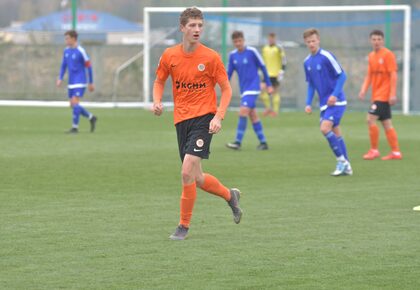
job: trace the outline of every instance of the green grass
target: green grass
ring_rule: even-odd
[[[420,117],[395,116],[394,121],[404,155],[403,161],[362,161],[361,156],[369,147],[364,113],[347,113],[342,125],[355,174],[351,177],[334,178],[329,176],[335,165],[333,156],[319,131],[317,114],[308,117],[301,113],[283,113],[278,119],[263,119],[270,148],[267,152],[256,152],[256,139],[249,125],[241,152],[231,152],[223,146],[234,137],[237,118],[235,113],[229,113],[223,124],[224,128],[213,140],[211,159],[203,162],[204,169],[218,177],[225,185],[240,188],[244,193],[241,204],[245,212],[241,224],[234,225],[229,208],[223,200],[199,191],[188,240],[181,242],[167,240],[178,222],[180,189],[180,168],[175,131],[170,112],[158,118],[142,110],[92,110],[99,115],[98,132],[89,135],[87,120],[82,120],[81,133],[75,136],[62,133],[70,127],[70,109],[20,108],[0,107],[0,289],[418,289],[420,273],[420,213],[412,211],[412,207],[420,204]],[[388,147],[381,131],[381,153],[388,153]]]

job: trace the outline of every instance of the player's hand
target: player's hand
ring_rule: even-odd
[[[88,89],[91,93],[92,92],[95,90],[94,84],[88,84]]]
[[[390,96],[389,104],[392,106],[396,104],[397,102],[397,97],[395,96],[391,97]]]
[[[358,96],[359,100],[363,101],[365,98],[365,96],[366,92],[365,92],[361,90],[362,91],[360,91]]]
[[[211,121],[209,127],[209,133],[212,134],[216,134],[220,131],[222,126],[221,123],[221,119],[217,116],[215,115],[213,119]]]
[[[312,109],[311,106],[307,105],[305,108],[305,113],[310,114],[312,113]]]
[[[327,103],[327,105],[330,106],[334,106],[337,100],[337,97],[332,95],[328,98]]]
[[[160,116],[163,112],[163,105],[160,101],[160,103],[154,103],[153,106],[152,110],[153,112],[156,116]]]
[[[61,86],[62,80],[58,79],[56,82],[56,86],[59,87]]]
[[[274,91],[273,87],[272,86],[268,86],[267,88],[267,92],[268,94],[272,94]]]

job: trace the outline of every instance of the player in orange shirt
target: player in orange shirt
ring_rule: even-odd
[[[216,52],[200,43],[200,37],[203,31],[203,14],[198,8],[192,7],[183,11],[180,16],[180,29],[183,34],[183,38],[181,43],[165,50],[161,57],[157,70],[153,90],[153,113],[159,117],[163,112],[162,97],[166,80],[170,75],[172,80],[172,89],[174,104],[174,121],[177,133],[179,151],[182,162],[182,192],[180,204],[180,222],[174,233],[169,238],[173,240],[184,240],[188,233],[196,196],[196,187],[225,199],[232,210],[235,223],[240,223],[242,212],[239,206],[240,191],[234,188],[228,189],[215,177],[202,171],[201,160],[209,157],[212,136],[221,130],[221,123],[231,99],[232,91],[225,69],[220,57]],[[221,89],[221,100],[218,108],[215,87],[217,83]]]
[[[403,158],[399,147],[397,134],[392,124],[391,117],[391,106],[396,104],[397,100],[396,96],[397,76],[397,66],[394,54],[388,49],[384,47],[384,33],[379,30],[375,30],[370,33],[370,40],[373,50],[368,57],[368,71],[361,89],[359,93],[359,99],[364,100],[367,90],[371,84],[372,88],[371,106],[368,112],[367,121],[368,124],[371,148],[363,157],[366,160],[372,160],[381,156],[378,149],[379,137],[379,129],[376,123],[377,120],[381,121],[385,131],[387,139],[392,151],[386,156],[382,157],[382,160],[399,160]]]

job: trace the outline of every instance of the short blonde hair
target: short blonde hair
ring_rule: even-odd
[[[196,7],[191,7],[186,9],[180,14],[179,21],[180,25],[184,26],[188,23],[189,19],[199,19],[203,20],[203,14],[201,10],[200,10]]]
[[[317,35],[319,38],[320,34],[319,31],[315,28],[308,28],[310,29],[306,29],[303,34],[303,38],[305,39],[313,35]]]

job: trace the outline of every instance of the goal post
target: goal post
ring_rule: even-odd
[[[226,13],[230,14],[245,13],[316,13],[339,12],[367,12],[398,11],[403,12],[404,17],[403,26],[403,31],[402,68],[402,86],[401,90],[402,100],[402,112],[407,116],[410,112],[410,63],[411,41],[411,7],[408,5],[355,5],[351,6],[312,6],[290,7],[199,7],[205,13]],[[181,13],[186,7],[145,7],[143,11],[144,15],[144,50],[143,73],[143,94],[146,107],[151,101],[150,57],[151,29],[151,14],[160,13]]]

